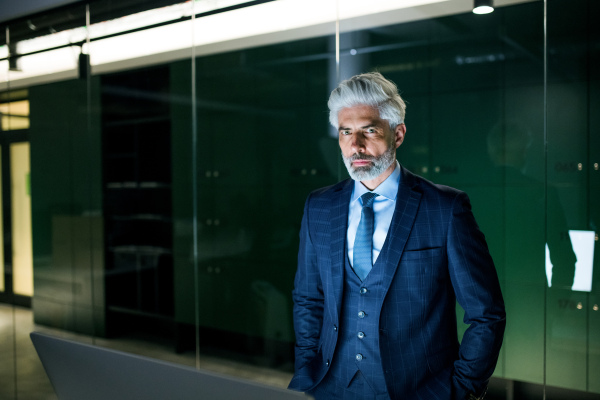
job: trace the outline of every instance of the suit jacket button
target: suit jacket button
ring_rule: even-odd
[[[357,356],[355,357],[357,361],[361,361],[363,359],[363,355],[359,353],[355,355]]]
[[[338,329],[336,325],[334,325],[333,328],[334,331],[337,331]]]
[[[328,359],[325,363],[326,366],[329,366],[330,363]]]
[[[368,288],[362,287],[360,290],[360,294],[366,294],[368,290],[366,289]]]
[[[358,313],[358,317],[360,318],[364,318],[366,314],[365,313],[364,311],[359,311]]]

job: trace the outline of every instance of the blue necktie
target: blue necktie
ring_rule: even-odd
[[[378,193],[368,192],[361,196],[363,206],[362,209],[360,222],[357,229],[354,245],[353,254],[353,269],[358,276],[363,282],[373,266],[372,258],[372,254],[374,227],[374,219],[373,202]]]

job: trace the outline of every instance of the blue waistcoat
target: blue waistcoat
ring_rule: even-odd
[[[383,288],[383,263],[376,263],[363,282],[356,276],[346,256],[344,279],[344,285],[339,336],[331,368],[329,372],[337,381],[347,387],[359,369],[368,383],[377,395],[387,398],[387,390],[383,372],[379,347],[379,311],[377,307],[377,297],[381,295]]]

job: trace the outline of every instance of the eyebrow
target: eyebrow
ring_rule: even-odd
[[[371,124],[360,127],[360,129],[375,128],[377,128],[377,125],[375,123],[371,123]],[[340,126],[338,129],[338,131],[349,130],[351,130],[351,128],[344,127]]]

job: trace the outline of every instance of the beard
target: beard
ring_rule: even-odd
[[[369,181],[376,178],[395,162],[396,150],[394,146],[390,145],[384,153],[378,156],[372,156],[360,153],[356,153],[346,158],[342,153],[342,158],[350,176],[353,180],[360,181]],[[352,162],[356,160],[369,160],[373,164],[359,167],[353,167]]]

